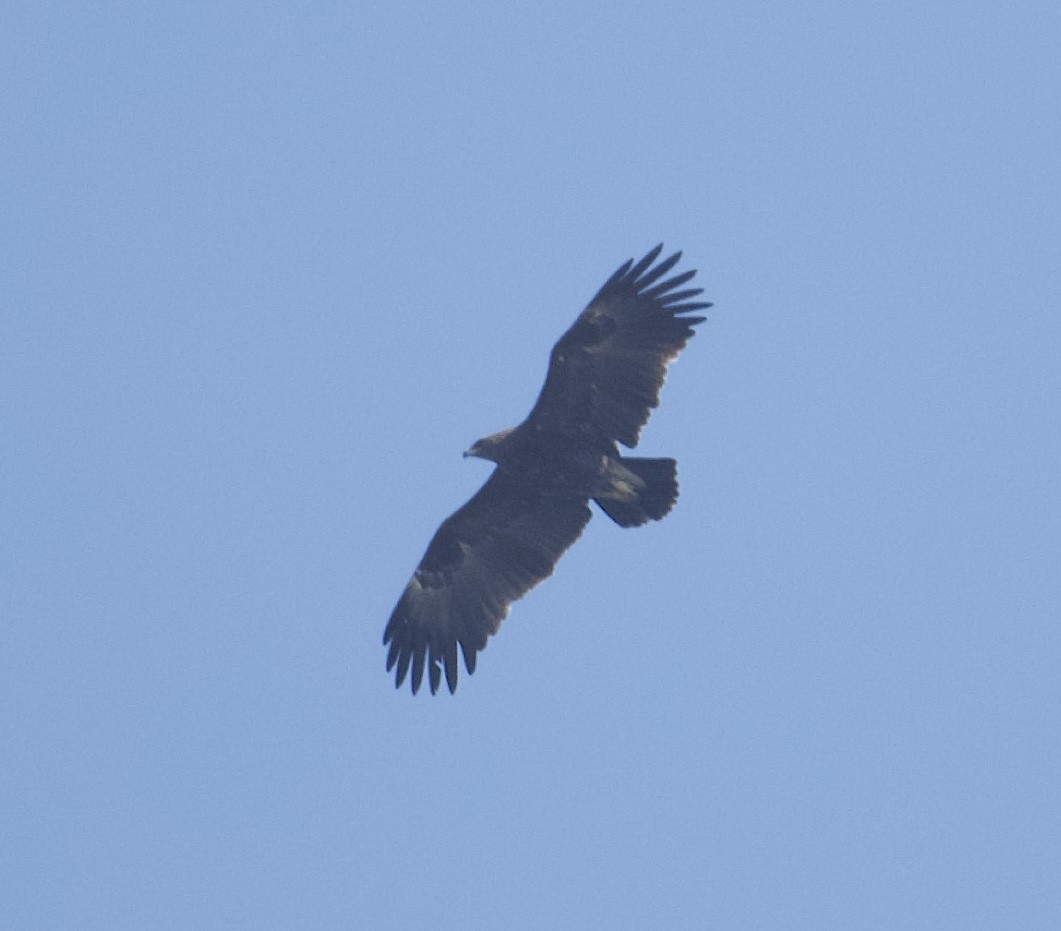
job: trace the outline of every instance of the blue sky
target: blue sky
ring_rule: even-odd
[[[466,4],[11,4],[2,15],[2,245],[0,524],[0,884],[6,926],[30,928],[1055,928],[1061,925],[1060,469],[1061,16],[1055,3]],[[459,455],[474,438],[520,421],[535,398],[552,344],[615,266],[661,241],[683,252],[715,306],[672,374],[639,450],[678,458],[683,497],[665,522],[625,532],[598,515],[549,581],[520,602],[454,696],[397,693],[383,667],[382,626],[433,531],[490,473]]]

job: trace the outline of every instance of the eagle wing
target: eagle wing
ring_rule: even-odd
[[[619,442],[630,448],[636,446],[640,431],[657,405],[669,362],[679,354],[704,316],[684,316],[712,304],[688,300],[702,293],[702,288],[679,289],[696,275],[692,269],[656,284],[681,260],[679,251],[652,268],[662,249],[662,243],[635,264],[629,259],[609,279],[552,350],[546,381],[527,421],[538,428],[586,440],[598,445]]]
[[[462,507],[441,524],[388,621],[382,642],[390,645],[386,670],[396,667],[395,684],[400,687],[411,667],[411,685],[414,695],[419,690],[426,665],[432,694],[437,691],[443,667],[451,694],[456,688],[458,643],[469,675],[474,671],[477,655],[508,613],[509,605],[550,575],[561,555],[577,540],[591,515],[586,499],[542,493],[516,483],[498,468],[488,482]]]

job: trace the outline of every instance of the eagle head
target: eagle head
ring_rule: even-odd
[[[475,457],[497,462],[500,448],[504,442],[514,430],[508,429],[479,439],[468,449],[463,454],[464,458]]]

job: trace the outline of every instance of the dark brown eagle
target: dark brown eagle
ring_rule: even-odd
[[[659,245],[637,263],[626,261],[608,280],[552,350],[546,381],[528,418],[518,426],[478,440],[464,455],[492,460],[497,466],[483,488],[439,527],[386,625],[382,643],[389,646],[386,669],[396,668],[396,687],[400,687],[411,669],[411,692],[417,693],[426,667],[432,694],[438,690],[443,669],[451,694],[457,686],[459,644],[468,674],[474,672],[477,656],[508,614],[510,605],[551,574],[561,555],[577,540],[591,516],[590,499],[621,527],[634,527],[666,516],[678,497],[675,459],[622,457],[617,443],[632,449],[658,400],[668,363],[678,355],[704,317],[687,315],[712,305],[690,300],[703,292],[700,288],[680,289],[696,275],[693,269],[661,281],[682,257],[678,252],[653,267],[663,248]]]

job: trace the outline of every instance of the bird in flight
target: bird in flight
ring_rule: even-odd
[[[487,459],[497,464],[489,479],[469,501],[441,524],[393,611],[384,631],[388,671],[396,667],[395,686],[400,688],[411,669],[411,692],[418,692],[426,668],[432,695],[438,690],[443,672],[451,694],[458,679],[458,644],[468,673],[474,673],[477,656],[508,614],[510,605],[551,574],[561,555],[578,539],[591,516],[591,499],[620,527],[633,527],[665,517],[678,498],[675,459],[623,456],[618,444],[632,449],[658,401],[668,363],[677,357],[704,318],[694,313],[712,305],[695,299],[703,289],[682,287],[694,277],[695,269],[665,277],[680,262],[680,251],[657,263],[662,243],[635,264],[632,259],[619,266],[552,349],[546,379],[531,413],[519,426],[477,440],[464,455]]]

